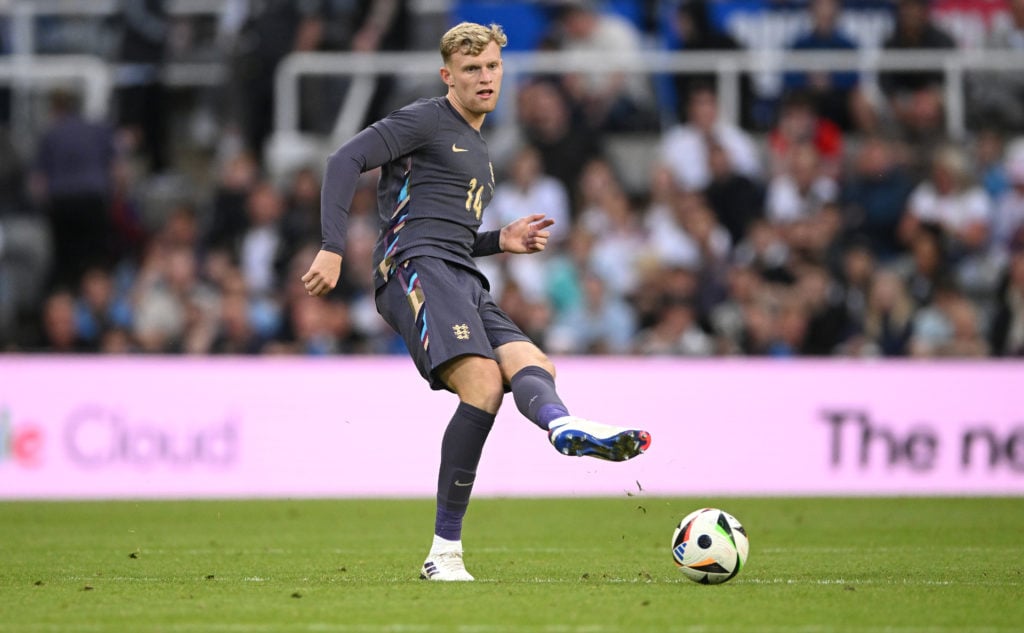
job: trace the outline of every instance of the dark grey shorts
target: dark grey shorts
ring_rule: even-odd
[[[376,304],[378,311],[392,328],[401,335],[419,371],[435,390],[448,389],[433,372],[448,360],[468,354],[495,359],[494,349],[509,342],[530,340],[521,330],[497,305],[476,274],[460,266],[432,257],[416,257],[399,265],[389,281],[377,291]]]

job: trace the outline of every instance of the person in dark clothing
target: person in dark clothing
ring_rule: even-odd
[[[672,47],[684,51],[740,51],[744,47],[727,32],[719,29],[712,23],[707,0],[684,0],[678,7],[674,15],[673,27],[677,41],[672,43]],[[690,73],[676,75],[673,80],[678,117],[684,123],[687,119],[687,105],[694,89],[711,86],[718,90],[717,73]],[[753,92],[750,75],[745,73],[740,76],[741,125],[747,128],[756,127],[752,112]]]
[[[726,152],[722,146],[713,142],[709,147],[709,165],[712,179],[703,194],[717,219],[728,231],[733,244],[739,244],[745,239],[749,226],[755,221],[764,217],[764,188],[755,181],[733,169]]]
[[[167,95],[162,82],[161,73],[170,26],[164,0],[121,0],[123,21],[118,58],[121,64],[120,87],[118,91],[118,125],[128,132],[147,159],[149,170],[159,173],[165,170],[169,163],[167,144]]]
[[[888,102],[895,119],[914,139],[927,140],[931,133],[941,128],[943,111],[941,86],[944,80],[943,72],[905,71],[887,71],[879,74],[879,84]],[[897,19],[894,33],[884,44],[885,50],[953,49],[956,45],[952,37],[934,24],[929,17],[929,0],[898,0],[897,5]]]
[[[433,545],[421,569],[421,578],[438,581],[473,581],[462,560],[462,526],[483,447],[507,389],[512,392],[519,411],[547,433],[551,443],[561,454],[621,461],[638,456],[650,445],[650,435],[640,429],[613,427],[570,415],[556,391],[553,364],[496,303],[474,258],[503,252],[527,254],[545,250],[552,221],[539,212],[516,220],[498,230],[479,232],[482,215],[493,194],[495,181],[486,143],[480,132],[486,115],[496,108],[503,72],[501,49],[508,41],[500,26],[460,23],[444,34],[439,45],[444,65],[439,73],[448,89],[445,97],[418,100],[373,124],[342,145],[328,160],[322,187],[321,210],[323,244],[302,280],[309,295],[324,296],[337,285],[346,244],[350,206],[362,173],[381,166],[378,188],[379,238],[373,254],[377,310],[402,338],[417,368],[432,389],[457,393],[460,401],[442,440]]]
[[[54,250],[53,284],[74,288],[82,271],[92,265],[109,266],[113,257],[112,223],[109,208],[115,150],[114,134],[110,126],[85,120],[80,114],[75,96],[65,91],[56,91],[51,96],[52,122],[39,142],[32,178],[32,189],[37,202],[46,209],[50,221]]]

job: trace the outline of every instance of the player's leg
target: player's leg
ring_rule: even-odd
[[[461,537],[463,522],[470,499],[481,454],[503,396],[503,384],[496,361],[480,356],[468,355],[458,357],[443,364],[437,371],[438,378],[452,391],[458,394],[460,402],[447,427],[442,441],[438,483],[434,538],[421,572],[423,578],[434,580],[473,580],[472,576],[465,570]]]
[[[499,346],[495,350],[504,381],[510,385],[517,407],[523,415],[547,432],[552,445],[561,453],[572,456],[589,456],[612,461],[625,461],[643,453],[650,445],[650,434],[645,430],[603,424],[572,415],[557,393],[553,363],[536,345],[527,341],[512,341]]]
[[[472,580],[462,562],[461,528],[481,451],[503,396],[503,382],[482,321],[476,309],[476,298],[483,290],[480,280],[440,260],[429,258],[415,258],[404,263],[395,270],[392,278],[377,294],[377,308],[383,317],[402,337],[420,373],[434,389],[446,389],[457,394],[460,401],[447,427],[442,441],[433,545],[421,571],[422,577],[434,580]]]

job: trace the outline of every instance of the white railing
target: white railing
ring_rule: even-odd
[[[509,52],[504,55],[506,74],[502,104],[504,125],[515,124],[517,79],[537,73],[620,72],[650,74],[702,74],[710,72],[717,74],[721,112],[727,120],[739,121],[740,77],[743,73],[781,73],[793,71],[850,71],[859,72],[865,85],[876,89],[877,73],[892,71],[936,71],[944,74],[947,133],[953,138],[961,138],[965,130],[965,74],[973,72],[1024,72],[1024,52],[984,50],[885,51],[877,49],[855,51],[746,51],[686,52],[652,51],[633,56],[601,53]],[[427,77],[438,72],[440,61],[436,53],[301,53],[289,55],[278,67],[276,77],[275,132],[291,135],[299,133],[299,80],[306,76],[339,76],[362,80],[362,88],[353,91],[342,108],[334,134],[335,139],[351,137],[365,114],[365,82],[386,75]]]
[[[89,119],[100,120],[107,116],[113,89],[113,68],[99,57],[80,55],[61,55],[57,56],[16,56],[8,58],[0,57],[0,85],[11,85],[16,94],[31,88],[36,90],[58,87],[73,89],[82,94],[82,111]],[[13,104],[11,138],[13,145],[23,157],[29,155],[34,137],[31,122],[34,116],[29,111],[33,105],[26,99],[14,99]]]
[[[25,58],[0,58],[0,84],[21,85],[45,88],[54,87],[66,87],[78,89],[82,95],[82,106],[84,114],[89,118],[100,119],[107,115],[113,84],[113,74],[111,66],[98,57],[79,55],[61,55],[59,56],[36,56]]]

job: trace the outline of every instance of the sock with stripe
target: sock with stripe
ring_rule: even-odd
[[[461,401],[446,430],[442,441],[440,466],[438,480],[437,507],[435,522],[435,536],[449,542],[460,541],[463,519],[469,503],[477,468],[484,444],[495,419],[494,415]]]

